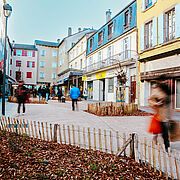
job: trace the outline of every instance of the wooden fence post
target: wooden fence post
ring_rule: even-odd
[[[66,143],[66,138],[65,129],[65,125],[63,123],[63,129],[64,139],[65,145]]]
[[[135,155],[134,144],[134,139],[135,133],[132,133],[131,137],[132,135],[131,139],[132,137],[132,140],[130,144],[130,157],[133,159],[135,159]]]
[[[151,148],[152,146],[153,158],[153,164],[154,172],[156,172],[156,165],[155,152],[154,141],[152,141],[152,145]]]
[[[104,130],[104,136],[105,146],[105,150],[107,154],[107,143],[106,134],[106,130]]]
[[[94,127],[94,149],[96,152],[96,132]]]
[[[177,164],[175,151],[173,150],[174,161],[175,163],[176,171],[177,179],[180,179],[179,174],[178,165]]]
[[[31,127],[33,139],[34,141],[34,134],[32,120],[31,122]]]
[[[23,118],[23,123],[25,131],[26,136],[27,134],[27,132],[25,120]]]
[[[40,128],[40,124],[38,120],[38,126],[40,139],[42,140],[41,132]]]
[[[80,127],[78,125],[78,141],[79,147],[81,147],[80,134]]]
[[[163,151],[163,157],[164,167],[164,171],[166,175],[166,178],[168,178],[167,167],[166,153],[167,152]]]
[[[52,128],[52,124],[50,124],[50,131],[51,141],[53,141]]]
[[[68,124],[67,129],[68,127],[68,135],[69,145],[71,145],[71,143],[70,132],[70,128]]]
[[[8,133],[9,132],[8,121],[7,123],[7,118],[5,116],[5,122],[7,129]]]
[[[29,138],[31,136],[30,133],[30,129],[28,119],[27,122],[28,132]]]
[[[62,141],[61,130],[61,126],[59,124],[59,134],[60,142],[62,145]]]
[[[43,139],[45,142],[45,138],[44,127],[43,122],[41,122],[42,128]]]
[[[6,127],[4,117],[2,117],[4,129],[6,132]]]
[[[159,168],[160,176],[162,176],[162,171],[161,160],[160,147],[160,146],[158,142],[158,154]]]
[[[169,164],[171,176],[172,179],[174,179],[173,174],[172,166],[171,157],[171,153],[169,148],[168,150],[168,154],[169,160]]]
[[[72,125],[73,138],[73,145],[75,146],[76,145],[75,142],[75,136],[74,125]]]
[[[8,117],[9,128],[10,132],[12,132],[11,127],[10,117]]]
[[[17,121],[18,127],[19,135],[21,135],[20,124],[18,118]]]
[[[144,147],[145,159],[145,164],[147,164],[147,140],[145,136],[144,141]]]
[[[99,133],[99,150],[102,151],[102,146],[101,133],[101,129],[98,129]]]
[[[135,156],[136,162],[139,162],[139,151],[138,146],[139,142],[138,139],[138,135],[136,133],[135,140],[135,146],[136,150],[135,153],[136,155]]]
[[[85,128],[83,126],[83,141],[84,147],[86,150],[86,146],[85,135]]]
[[[24,132],[22,120],[20,118],[20,123],[21,127],[22,135],[24,135]]]
[[[36,126],[36,121],[34,121],[34,124],[36,137],[38,139],[37,127]]]
[[[18,130],[17,123],[15,118],[13,118],[14,123],[15,127],[15,133],[18,134]]]
[[[88,128],[88,138],[89,146],[89,150],[91,150],[91,143],[90,132],[90,128]]]
[[[116,135],[117,147],[117,153],[120,149],[119,144],[119,136],[118,131],[116,131]]]
[[[111,154],[113,154],[112,143],[112,134],[110,130],[110,144],[111,150]]]
[[[125,144],[126,140],[126,135],[127,134],[123,133],[123,146]],[[124,150],[124,158],[126,155],[126,150]]]
[[[14,125],[13,120],[13,118],[11,118],[12,128],[13,133],[15,133]]]
[[[47,141],[49,141],[49,139],[48,128],[47,121],[46,124],[46,131]]]
[[[148,149],[149,159],[149,169],[151,169],[151,145],[152,144],[148,145]]]
[[[53,141],[56,142],[57,142],[57,124],[54,124],[54,136]]]

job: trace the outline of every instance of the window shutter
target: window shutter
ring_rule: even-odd
[[[122,40],[122,57],[124,61],[125,58],[125,40]]]
[[[159,36],[158,34],[159,44],[162,44],[164,41],[164,18],[162,17],[164,17],[162,13],[160,16],[159,14],[158,21],[158,32]]]
[[[32,64],[32,68],[36,67],[35,66],[35,62],[33,60]]]
[[[157,44],[157,17],[153,18],[153,46],[156,46]]]
[[[27,61],[27,67],[29,67],[29,61]]]
[[[156,3],[158,1],[156,0],[152,0],[152,5]]]
[[[145,0],[141,0],[141,8],[143,12],[145,9]]]
[[[140,39],[140,49],[141,51],[144,50],[144,25],[141,26]]]
[[[175,37],[178,38],[180,37],[180,4],[177,4],[175,7]]]
[[[35,57],[35,51],[33,51],[32,56]]]
[[[129,36],[128,39],[128,58],[130,61],[131,57],[131,36]]]

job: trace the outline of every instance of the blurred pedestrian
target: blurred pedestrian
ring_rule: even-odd
[[[27,92],[26,94],[26,88],[23,84],[23,81],[20,81],[16,91],[16,95],[18,104],[17,115],[20,115],[20,108],[22,103],[23,105],[23,113],[22,113],[24,116],[25,112],[25,104]]]
[[[41,97],[42,91],[41,85],[38,89],[39,103],[41,101]]]
[[[76,87],[74,83],[70,91],[70,96],[72,100],[72,111],[74,111],[75,109],[75,103],[76,105],[76,111],[77,109],[78,111],[78,107],[77,102],[80,95],[80,91],[79,88]]]
[[[149,99],[148,100],[150,107],[155,110],[155,114],[153,117],[149,131],[151,133],[155,134],[154,140],[157,142],[157,134],[161,133],[162,131],[162,136],[163,138],[166,151],[168,152],[168,149],[170,146],[168,134],[168,123],[171,118],[171,116],[170,103],[171,103],[170,99],[171,92],[168,86],[168,84],[167,77],[164,75],[160,75],[157,80],[157,84],[152,88],[152,93]],[[156,119],[156,121],[153,120]],[[159,125],[158,123],[159,120]],[[160,129],[159,127],[160,124]],[[153,128],[154,126],[154,130]],[[158,129],[160,130],[157,130]],[[158,132],[155,132],[156,131]]]
[[[46,98],[47,102],[48,102],[50,94],[50,90],[48,86],[46,88]]]
[[[88,92],[85,87],[83,94],[85,100],[87,100],[88,94]]]
[[[61,86],[60,88],[59,86],[57,94],[58,97],[58,101],[61,102],[62,102],[62,98],[63,94]]]
[[[45,102],[46,98],[46,89],[44,85],[41,91],[42,97],[43,102]]]

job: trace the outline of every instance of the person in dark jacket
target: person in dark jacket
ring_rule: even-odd
[[[48,86],[46,88],[46,99],[48,103],[50,92],[50,90]]]
[[[60,87],[59,86],[57,94],[58,98],[58,101],[61,102],[62,100],[63,93],[62,92],[62,88]]]
[[[41,100],[42,90],[41,85],[38,89],[39,103]]]
[[[42,95],[43,102],[45,102],[46,98],[46,90],[45,85],[42,89],[41,93]]]
[[[80,91],[79,88],[76,87],[74,83],[70,91],[70,96],[72,100],[72,111],[76,110],[75,109],[74,103],[75,104],[76,102],[76,109],[78,109],[77,102],[80,95]]]
[[[19,116],[20,114],[20,108],[22,103],[23,105],[23,115],[25,112],[25,108],[26,94],[26,88],[23,84],[23,81],[21,81],[21,83],[20,81],[16,91],[16,95],[18,104],[18,109],[17,110]]]

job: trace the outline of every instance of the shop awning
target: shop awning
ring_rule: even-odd
[[[66,81],[70,79],[69,78],[70,72],[68,72],[64,74],[59,77],[57,81],[58,84],[62,84]]]

